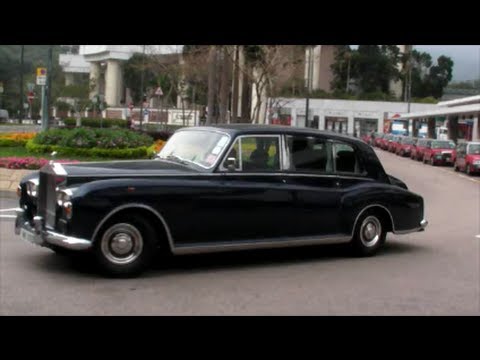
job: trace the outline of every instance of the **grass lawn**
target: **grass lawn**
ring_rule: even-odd
[[[28,152],[25,147],[0,147],[0,157],[30,157],[50,159],[55,158],[60,160],[63,159],[83,161],[100,161],[119,160],[113,158],[91,157],[67,156],[58,155],[55,157],[53,157],[48,154],[33,154]]]

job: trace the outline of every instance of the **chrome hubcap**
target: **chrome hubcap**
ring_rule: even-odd
[[[363,245],[367,247],[371,247],[375,245],[379,242],[382,233],[382,229],[380,221],[374,216],[368,216],[362,223],[360,230],[360,239]]]
[[[119,233],[112,239],[111,244],[112,251],[116,254],[120,255],[124,255],[131,251],[133,244],[132,237],[127,234],[123,233]]]
[[[105,232],[101,240],[101,250],[103,254],[107,259],[109,261],[116,264],[123,265],[131,263],[139,257],[143,250],[143,239],[139,230],[135,227],[129,224],[124,223],[120,223],[112,226]]]

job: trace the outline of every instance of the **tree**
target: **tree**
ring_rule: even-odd
[[[433,65],[431,56],[427,53],[413,50],[412,55],[412,96],[416,98],[424,98],[433,97],[436,99],[442,98],[444,89],[452,79],[453,66],[454,64],[451,58],[444,56],[440,56],[437,60],[437,64]]]

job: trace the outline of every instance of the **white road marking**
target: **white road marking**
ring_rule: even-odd
[[[16,215],[0,215],[0,218],[16,218]]]
[[[8,209],[0,209],[0,212],[13,212],[18,208],[10,208]]]

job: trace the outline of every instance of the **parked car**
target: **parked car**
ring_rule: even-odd
[[[456,160],[454,166],[455,171],[464,171],[468,174],[471,175],[475,173],[480,173],[480,142],[465,142],[459,144],[456,151]]]
[[[399,145],[403,136],[401,135],[395,135],[397,136],[393,136],[390,143],[389,142],[388,151],[394,153],[395,153],[397,148]]]
[[[429,140],[424,151],[423,160],[424,163],[429,163],[433,166],[438,165],[453,165],[455,158],[456,153],[455,149],[456,145],[453,141],[445,140]]]
[[[383,133],[376,133],[375,135],[375,139],[373,143],[373,146],[378,147],[380,147],[380,145],[383,140],[383,138],[387,135]]]
[[[418,139],[415,145],[412,149],[411,158],[420,161],[424,158],[424,152],[427,146],[428,142],[433,140],[434,139],[424,138],[420,138],[422,139]]]
[[[384,150],[388,150],[389,145],[391,142],[394,135],[390,134],[386,134],[388,135],[384,136],[380,144],[380,148]]]
[[[416,141],[416,139],[411,137],[403,137],[397,145],[395,153],[400,156],[408,156],[410,157],[411,152],[412,154],[412,149]]]
[[[90,251],[102,269],[112,275],[122,276],[138,274],[150,264],[156,252],[178,255],[264,248],[346,243],[360,256],[374,255],[383,246],[388,232],[399,234],[423,231],[427,225],[424,215],[424,201],[421,196],[409,191],[405,183],[386,173],[373,148],[353,137],[310,129],[275,126],[225,125],[225,126],[183,128],[174,133],[154,160],[122,161],[67,164],[51,163],[23,178],[19,186],[19,202],[15,230],[23,239],[55,251]]]

